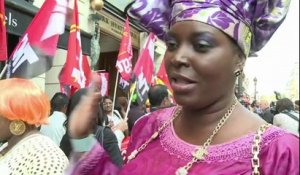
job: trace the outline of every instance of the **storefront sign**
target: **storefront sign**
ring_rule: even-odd
[[[7,32],[10,34],[16,35],[20,37],[22,36],[31,22],[34,14],[30,14],[25,12],[8,7],[6,7],[5,12],[7,28]],[[86,34],[81,33],[81,38],[82,46],[83,54],[88,55],[90,55],[91,39],[92,35]],[[58,48],[67,49],[69,35],[69,31],[67,30],[63,33],[65,34],[60,35],[58,44]]]
[[[11,33],[20,36],[24,33],[31,21],[33,17],[28,14],[25,14],[21,12],[14,10],[15,9],[6,8],[5,10],[7,29],[8,33]]]
[[[112,35],[116,37],[121,40],[123,31],[124,30],[125,22],[122,21],[104,11],[101,11],[100,14],[101,14],[101,18],[99,22],[100,24],[100,30],[104,31],[104,32]],[[133,28],[131,27],[130,27],[132,42],[133,46],[137,48],[139,48],[139,32]]]

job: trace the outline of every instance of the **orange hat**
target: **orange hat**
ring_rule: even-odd
[[[12,78],[10,79],[0,80],[0,116],[12,121],[15,120],[21,120],[31,125],[39,125],[47,123],[47,119],[49,115],[50,109],[50,102],[48,96],[38,87],[34,83],[29,80],[17,78]]]

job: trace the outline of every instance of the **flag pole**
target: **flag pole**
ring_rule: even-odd
[[[1,80],[8,66],[8,64],[5,64],[5,66],[1,72],[0,77]]]
[[[124,119],[127,120],[128,119],[128,115],[130,108],[131,103],[133,95],[135,91],[136,86],[136,82],[132,85],[134,86],[131,93],[130,92],[130,97],[128,103],[128,104],[125,115]]]
[[[115,86],[114,89],[113,103],[112,106],[112,111],[114,111],[116,96],[117,89],[119,76],[119,71],[117,71],[116,80]]]

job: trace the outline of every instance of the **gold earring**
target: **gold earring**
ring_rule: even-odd
[[[241,75],[241,71],[239,70],[234,73],[236,77],[240,76]]]
[[[12,121],[9,126],[9,129],[12,134],[18,136],[24,134],[25,130],[26,130],[26,126],[24,122],[20,120],[15,120],[17,121]]]

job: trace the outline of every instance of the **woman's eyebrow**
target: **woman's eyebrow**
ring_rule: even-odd
[[[174,32],[170,31],[166,33],[165,38],[166,39],[169,37],[176,37],[176,34]]]
[[[197,32],[193,32],[191,35],[191,37],[196,37],[201,36],[199,37],[203,36],[212,37],[213,36],[210,32],[204,31],[201,31]]]

